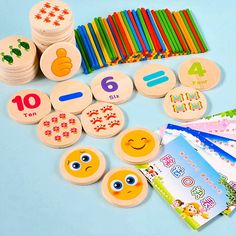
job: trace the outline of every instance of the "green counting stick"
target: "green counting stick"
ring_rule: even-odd
[[[207,45],[206,44],[197,26],[191,13],[189,9],[186,10],[189,16],[192,23],[193,24],[196,31],[200,39],[205,50],[206,51],[208,51]]]
[[[201,51],[197,42],[190,28],[190,26],[189,26],[187,21],[182,11],[179,11],[180,14],[182,19],[183,20],[186,27],[191,37],[198,52],[199,53],[201,53]]]
[[[141,25],[143,29],[145,35],[150,48],[152,52],[155,50],[150,36],[147,28],[143,18],[142,15],[141,10],[139,9],[137,9],[137,13],[140,20]]]
[[[164,16],[170,30],[173,36],[178,48],[179,52],[183,52],[183,49],[175,32],[169,19],[165,11],[166,10],[162,10]]]
[[[157,10],[159,11],[156,11],[158,17],[161,23],[163,28],[165,31],[167,37],[171,45],[172,49],[173,52],[177,52],[177,51],[176,47],[175,42],[171,34],[163,16],[161,10]]]
[[[111,60],[112,60],[112,54],[109,47],[104,35],[98,20],[98,18],[95,18],[94,20],[97,27],[97,28],[102,40],[105,47],[105,51],[106,50],[108,55]]]
[[[122,42],[123,47],[124,47],[127,57],[130,57],[131,56],[127,49],[126,44],[125,46],[124,40],[118,26],[115,18],[113,14],[112,17],[112,18],[115,25],[117,31]]]
[[[122,11],[121,13],[120,11],[123,20],[128,31],[131,39],[135,48],[136,52],[140,52],[140,51],[137,44],[133,34],[126,18],[124,11]]]
[[[178,39],[177,41],[176,36],[172,31],[172,26],[168,24],[170,24],[170,23],[168,18],[164,10],[161,10],[161,13],[163,17],[164,21],[165,21],[168,28],[171,36],[172,36],[173,41],[175,45],[175,47],[178,53],[180,52],[180,49],[178,45]]]
[[[98,20],[102,30],[104,34],[106,40],[108,44],[108,46],[112,55],[112,60],[116,60],[117,58],[114,47],[113,46],[108,35],[105,27],[101,17],[99,17]]]
[[[182,37],[186,47],[187,47],[188,51],[187,49],[186,53],[189,54],[191,53],[187,43],[186,44],[186,40],[177,22],[174,16],[173,15],[174,14],[171,14],[172,16],[173,22],[174,20],[176,27],[177,25],[178,30]]]
[[[86,51],[83,45],[83,43],[80,35],[78,31],[77,30],[73,31],[75,32],[75,36],[78,46],[83,58],[89,74],[90,73],[93,71],[93,70],[91,66],[91,63],[89,59]]]

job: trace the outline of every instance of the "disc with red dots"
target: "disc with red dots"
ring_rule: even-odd
[[[42,119],[38,125],[37,132],[38,130],[38,136],[42,143],[51,147],[56,148],[64,148],[72,145],[77,142],[80,138],[82,131],[82,127],[79,118],[78,118],[74,115],[69,113],[59,112],[55,112],[51,113]]]
[[[102,193],[105,199],[112,204],[116,206],[123,207],[133,207],[138,205],[144,201],[148,194],[148,185],[147,181],[143,175],[137,169],[128,167],[120,167],[111,170],[105,175],[102,181]]]
[[[20,123],[25,124],[33,124],[37,123],[44,117],[51,112],[51,103],[49,97],[44,93],[38,90],[32,89],[26,89],[28,90],[23,90],[16,93],[11,97],[8,103],[8,113],[11,118]]]
[[[82,124],[83,128],[88,135],[99,138],[107,138],[112,137],[119,133],[121,131],[125,124],[125,120],[123,112],[119,107],[113,104],[101,102],[98,102],[93,104],[88,107],[82,112],[81,119]]]
[[[95,98],[99,101],[112,103],[117,104],[123,103],[127,101],[131,96],[133,91],[133,83],[129,76],[121,72],[115,71],[107,71],[97,75],[92,81],[91,86],[91,88]]]
[[[33,6],[30,11],[29,15],[31,26],[33,29],[39,32],[44,34],[53,33],[55,34],[60,33],[64,31],[72,24],[73,20],[73,15],[71,10],[67,4],[62,2],[62,1],[55,0],[53,1],[42,1]]]
[[[81,55],[79,51],[76,47],[76,46],[70,43],[66,42],[60,42],[52,45],[47,48],[43,53],[40,60],[40,67],[45,77],[51,80],[58,81],[62,81],[68,79],[72,77],[79,71],[81,63]]]
[[[63,177],[70,182],[81,185],[86,185],[91,184],[97,182],[101,178],[105,171],[106,167],[106,161],[103,155],[100,151],[95,148],[86,146],[79,146],[69,151],[61,157],[60,166],[60,171]]]

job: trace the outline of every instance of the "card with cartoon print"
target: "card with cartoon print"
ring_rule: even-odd
[[[188,225],[194,229],[198,229],[225,210],[231,202],[230,191],[233,189],[227,185],[224,177],[221,176],[208,162],[204,160],[199,152],[195,150],[185,138],[184,136],[180,135],[162,147],[162,148],[156,160],[147,164],[137,166],[139,169],[146,177],[154,188],[167,202],[184,220]]]
[[[166,144],[181,134],[185,137],[185,138],[201,155],[220,175],[224,177],[224,178],[229,189],[231,186],[231,202],[225,212],[223,213],[228,215],[235,209],[236,205],[236,158],[226,151],[229,149],[228,146],[223,145],[223,143],[218,146],[214,143],[209,140],[209,138],[214,139],[216,138],[215,135],[207,135],[208,139],[201,135],[196,131],[189,128],[185,128],[177,125],[168,124],[164,132],[162,140],[162,144]],[[226,138],[218,137],[218,140],[226,141]],[[223,148],[228,147],[225,149]]]

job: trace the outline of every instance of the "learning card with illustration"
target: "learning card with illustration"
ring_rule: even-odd
[[[184,124],[183,125],[184,127],[188,127],[194,129],[205,132],[219,135],[223,137],[225,137],[236,140],[236,109],[234,109],[227,111],[223,112],[210,116],[204,118],[200,120]]]
[[[232,188],[229,189],[227,184],[225,182],[225,178],[220,175],[210,164],[203,159],[199,152],[197,152],[181,134],[178,137],[171,141],[162,148],[156,160],[147,164],[137,166],[146,177],[151,184],[177,213],[194,229],[198,229],[203,225],[225,210],[232,203],[229,195]]]
[[[230,202],[228,202],[228,209],[223,214],[230,214],[235,208],[236,204],[236,168],[235,164],[236,162],[236,158],[228,153],[229,148],[227,145],[221,144],[221,146],[218,146],[199,134],[198,132],[189,128],[185,128],[177,125],[168,124],[163,135],[162,144],[166,144],[181,134],[185,137],[185,138],[194,149],[199,152],[200,155],[219,173],[223,176],[226,184],[231,193],[230,198]],[[210,138],[211,136],[215,138],[215,135],[209,135]],[[222,138],[223,142],[227,138]]]

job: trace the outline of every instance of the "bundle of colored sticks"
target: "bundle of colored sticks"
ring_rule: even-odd
[[[95,18],[93,22],[85,25],[78,26],[75,32],[76,42],[82,56],[82,65],[85,75],[93,71],[100,68],[121,63],[133,62],[145,60],[164,58],[172,56],[191,54],[202,53],[208,50],[203,38],[189,9],[171,13],[168,9],[155,11],[142,8],[135,10],[126,10],[109,15],[107,19],[101,17]]]

